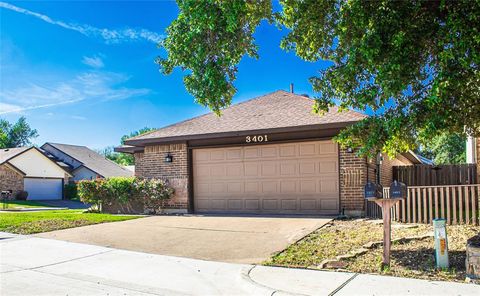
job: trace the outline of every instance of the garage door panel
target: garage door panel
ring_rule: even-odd
[[[260,200],[258,199],[246,199],[245,202],[245,209],[247,210],[251,210],[256,211],[260,210]]]
[[[300,202],[300,209],[303,210],[316,210],[316,199],[301,199]]]
[[[275,162],[266,162],[261,164],[261,176],[263,177],[274,176],[278,175],[277,170],[277,163]]]
[[[232,200],[228,200],[227,204],[228,206],[228,210],[233,210],[235,211],[244,209],[243,208],[243,200],[241,199],[230,199]]]
[[[300,180],[300,191],[301,193],[312,194],[316,192],[316,184],[315,180],[302,180],[304,179]]]
[[[320,208],[323,210],[336,210],[338,207],[338,201],[336,200],[320,200]]]
[[[320,193],[337,193],[339,192],[338,183],[336,179],[321,179],[319,182]]]
[[[293,199],[288,199],[290,200],[281,200],[282,210],[290,211],[291,210],[297,210],[297,200]]]
[[[275,146],[265,146],[260,148],[261,153],[261,157],[264,158],[272,158],[277,157],[277,149],[279,149]]]
[[[320,143],[319,144],[320,154],[324,155],[327,154],[334,154],[334,156],[337,152],[337,146],[335,143],[331,142],[322,142]]]
[[[254,213],[290,213],[327,214],[338,213],[339,205],[338,158],[337,145],[330,141],[313,141],[296,143],[259,145],[239,147],[195,149],[193,153],[194,191],[194,200],[195,210],[204,212],[213,211],[224,211]]]
[[[259,158],[260,154],[259,153],[259,148],[255,147],[247,147],[249,148],[244,148],[244,158],[248,160],[249,159],[255,159]]]
[[[245,192],[248,193],[255,193],[255,194],[259,192],[259,183],[257,182],[245,182]]]
[[[263,199],[262,206],[263,206],[263,210],[269,211],[278,210],[278,200],[276,199]]]
[[[24,178],[24,190],[28,192],[27,200],[57,200],[63,198],[63,179],[51,179],[29,178]]]
[[[295,157],[296,155],[296,146],[294,145],[283,145],[279,147],[279,151],[280,157]]]
[[[229,177],[242,177],[244,176],[243,165],[240,163],[236,163],[238,164],[231,164],[227,165],[226,170],[226,176]]]
[[[280,183],[280,193],[285,194],[293,193],[293,194],[297,192],[297,182],[294,180],[281,180]]]
[[[264,195],[265,194],[277,193],[277,182],[275,181],[265,181],[261,182],[261,191]]]
[[[299,163],[299,170],[300,176],[311,175],[317,174],[316,173],[316,167],[315,163],[309,162],[303,162]]]
[[[327,160],[329,161],[318,162],[319,172],[320,174],[337,173],[338,171],[338,161],[334,160]]]
[[[243,193],[243,183],[237,182],[231,182],[227,183],[227,193],[232,194],[238,194]]]
[[[241,160],[243,157],[243,153],[241,148],[236,148],[238,149],[231,149],[227,150],[227,160]]]

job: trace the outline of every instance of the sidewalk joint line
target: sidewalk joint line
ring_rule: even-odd
[[[339,292],[342,289],[355,278],[360,274],[358,273],[356,273],[348,279],[334,290],[329,294],[328,295],[328,296],[332,296]]]

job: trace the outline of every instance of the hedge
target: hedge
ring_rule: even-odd
[[[145,210],[156,214],[161,208],[163,201],[172,197],[174,192],[173,188],[169,187],[166,181],[154,179],[146,179],[134,177],[112,177],[112,178],[89,180],[83,180],[77,183],[77,190],[79,198],[82,202],[92,204],[97,210],[102,211],[107,206],[116,205],[120,207],[123,212],[129,212],[128,208],[134,203],[138,203],[142,204]]]

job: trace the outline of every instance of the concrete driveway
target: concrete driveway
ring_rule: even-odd
[[[282,250],[291,244],[332,220],[328,218],[278,217],[243,217],[221,216],[152,216],[128,221],[100,224],[39,234],[36,236],[68,241],[157,254],[236,263],[258,263],[270,257],[274,253]]]

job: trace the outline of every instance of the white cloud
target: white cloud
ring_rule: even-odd
[[[69,23],[62,21],[53,19],[46,15],[35,12],[4,2],[0,2],[0,8],[4,8],[23,14],[35,17],[45,22],[62,27],[66,29],[75,31],[89,37],[94,37],[102,39],[107,43],[115,43],[144,40],[149,42],[158,43],[163,39],[163,35],[145,29],[139,28],[109,29],[96,27],[84,24]]]
[[[81,120],[82,120],[82,121],[87,119],[87,118],[83,116],[73,115],[69,117],[72,119]]]
[[[99,71],[89,71],[78,75],[71,79],[66,81],[64,77],[58,77],[56,82],[49,81],[43,84],[41,81],[32,82],[28,84],[10,88],[4,86],[0,91],[0,114],[12,113],[43,108],[48,108],[68,104],[89,100],[103,101],[112,100],[119,100],[142,96],[149,94],[152,90],[144,88],[130,88],[120,85],[130,79],[125,75],[113,72]]]
[[[103,68],[104,66],[103,60],[98,56],[88,57],[89,56],[84,56],[81,62],[91,67],[99,69],[99,68]]]

